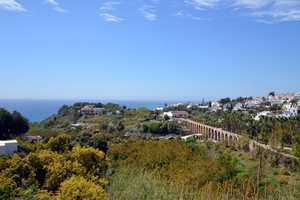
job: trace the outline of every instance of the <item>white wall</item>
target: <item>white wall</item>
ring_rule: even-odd
[[[0,154],[5,154],[5,144],[4,143],[0,143]],[[0,142],[1,142],[1,141],[0,140]]]
[[[5,154],[9,154],[11,155],[18,150],[17,144],[18,144],[16,140],[9,140],[5,141],[0,141],[0,153],[3,154],[3,153]]]

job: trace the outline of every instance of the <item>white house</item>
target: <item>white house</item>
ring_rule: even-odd
[[[293,99],[298,100],[300,100],[300,92],[296,92],[298,93],[295,93]]]
[[[259,113],[258,112],[255,118],[254,116],[254,120],[260,120],[260,116],[269,116],[270,114],[270,112],[268,111],[263,111]]]
[[[87,105],[80,109],[80,112],[85,113],[95,113],[93,114],[99,113],[103,110],[105,109],[103,108],[98,108],[94,106],[96,105]]]
[[[187,118],[189,114],[187,113],[189,112],[183,111],[171,111],[172,113],[172,117],[175,118],[173,117],[178,118]]]
[[[293,116],[293,113],[292,113],[288,111],[286,112],[284,112],[278,116],[289,118]]]
[[[8,154],[12,155],[15,151],[16,153],[18,149],[18,146],[17,148],[18,142],[15,140],[9,140],[5,141],[0,141],[0,154]]]
[[[259,100],[247,100],[245,103],[244,107],[249,108],[256,108],[260,107],[261,103],[261,101]]]
[[[170,111],[168,112],[164,112],[163,114],[164,116],[167,115],[171,118],[187,118],[189,114],[187,113],[189,112],[183,111]]]
[[[225,103],[223,106],[223,110],[230,110],[232,107],[233,106],[229,103]]]
[[[211,102],[211,110],[215,112],[219,109],[221,109],[220,104],[217,102]]]
[[[243,104],[239,102],[240,103],[238,103],[234,106],[233,110],[239,110],[243,109]]]
[[[291,113],[290,116],[294,116],[298,115],[298,106],[296,104],[288,103],[284,105],[283,108],[286,112],[290,112]]]
[[[272,100],[271,102],[271,106],[276,105],[282,105],[282,102],[284,101],[280,100]]]

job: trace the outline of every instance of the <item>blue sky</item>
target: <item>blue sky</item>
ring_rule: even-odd
[[[174,1],[157,0],[111,1],[89,0],[68,1],[56,0],[0,0],[0,98],[12,99],[54,99],[141,100],[185,100],[190,101],[215,100],[227,97],[235,98],[241,96],[264,96],[273,90],[277,93],[300,91],[300,0],[188,0]]]

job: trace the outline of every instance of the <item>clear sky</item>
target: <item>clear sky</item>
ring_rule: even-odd
[[[153,100],[186,100],[190,101],[215,100],[227,97],[235,98],[241,96],[265,96],[272,91],[279,93],[300,91],[300,0],[153,0],[113,1],[91,0],[0,0],[0,98],[13,99],[48,99]]]

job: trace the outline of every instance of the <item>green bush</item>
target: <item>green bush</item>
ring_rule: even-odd
[[[191,136],[191,137],[186,138],[185,143],[188,144],[197,144],[197,142],[195,138],[196,137]]]
[[[12,188],[8,186],[3,186],[5,187],[1,187],[0,190],[0,199],[12,199],[15,195],[15,194]]]

